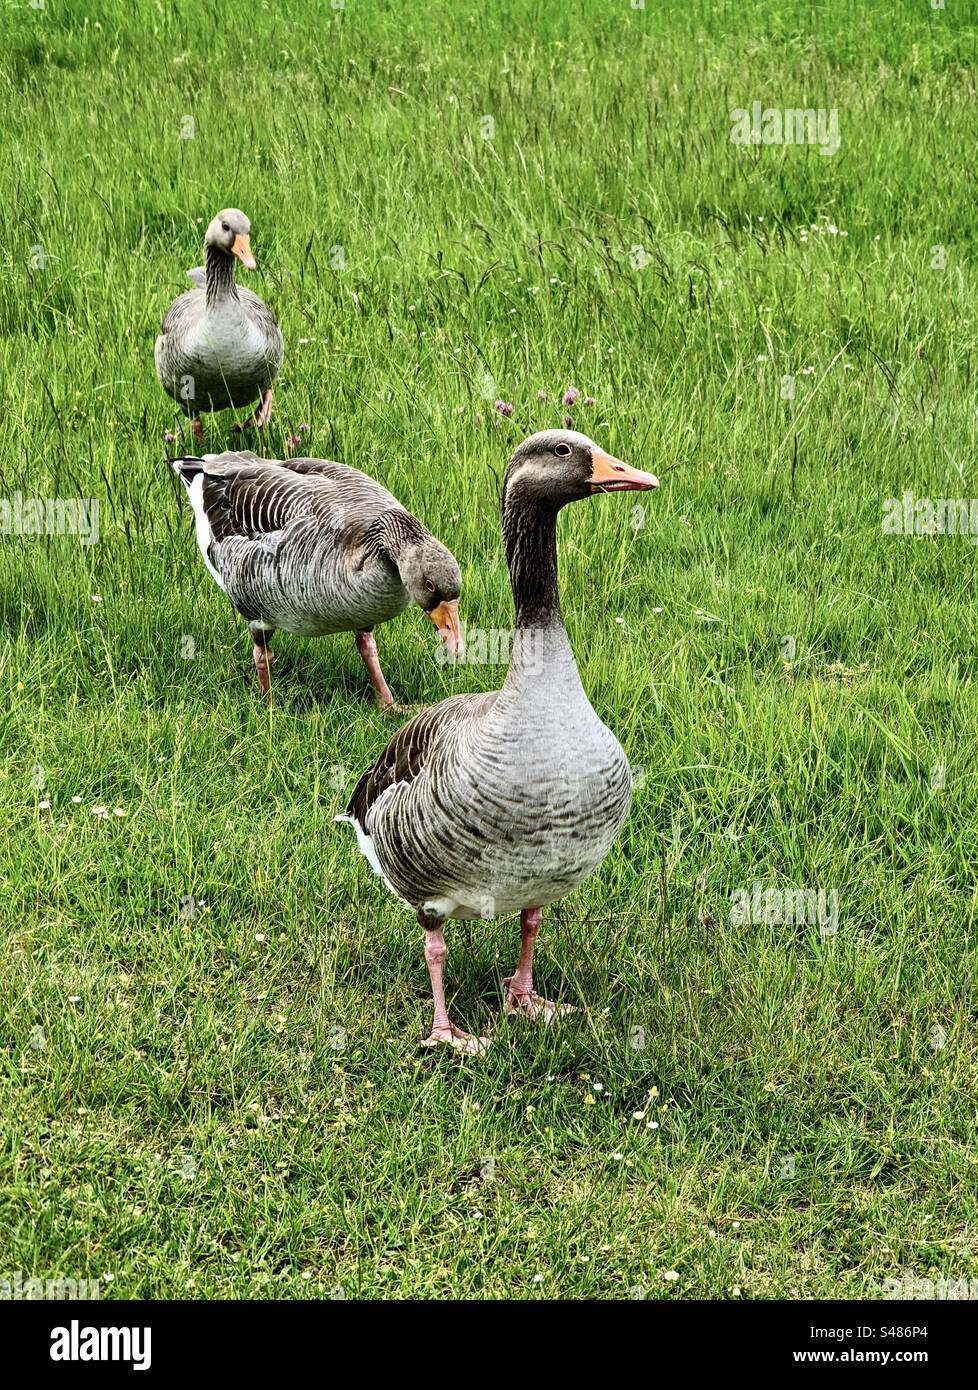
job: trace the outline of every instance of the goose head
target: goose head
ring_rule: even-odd
[[[432,536],[428,535],[404,546],[395,561],[401,580],[411,599],[421,607],[435,626],[449,654],[454,656],[458,651],[461,637],[458,613],[458,601],[461,585],[461,576],[458,564],[449,550]]]
[[[530,505],[556,510],[569,503],[599,493],[650,489],[658,487],[658,479],[652,474],[640,471],[607,453],[586,435],[572,430],[544,430],[527,438],[515,451],[507,468],[504,484],[504,507]]]
[[[205,236],[205,250],[215,249],[229,257],[237,257],[247,269],[254,270],[257,266],[250,247],[250,237],[251,225],[247,216],[238,209],[227,208],[217,214],[208,226]]]

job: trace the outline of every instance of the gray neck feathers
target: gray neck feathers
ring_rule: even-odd
[[[208,304],[215,304],[228,298],[237,299],[234,258],[211,244],[206,244],[205,249],[206,289],[206,300]]]
[[[395,564],[409,545],[422,543],[430,534],[416,518],[407,512],[399,509],[392,509],[383,513],[370,525],[365,538],[366,546],[372,553],[382,555]]]
[[[502,526],[507,560],[516,610],[517,629],[563,627],[558,588],[556,535],[557,509],[534,500],[526,501],[508,491],[504,494]]]
[[[516,613],[516,629],[506,687],[534,699],[542,686],[552,696],[576,700],[583,696],[578,670],[563,621],[559,597],[556,536],[558,509],[535,500],[525,501],[507,491],[503,501],[503,532]]]

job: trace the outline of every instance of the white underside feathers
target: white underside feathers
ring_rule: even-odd
[[[214,539],[213,532],[206,514],[203,497],[204,475],[201,471],[189,484],[188,493],[195,519],[195,531],[197,542],[207,569],[221,589],[226,590],[222,576],[214,566],[210,558],[209,549]]]
[[[375,873],[380,876],[388,890],[402,902],[409,907],[413,906],[397,892],[386,876],[381,865],[371,837],[365,832],[359,823],[353,816],[343,813],[334,817],[334,822],[351,824],[355,830],[359,849]]]

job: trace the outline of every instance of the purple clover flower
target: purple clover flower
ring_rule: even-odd
[[[575,386],[569,385],[564,394],[562,403],[566,406],[573,406],[579,397],[580,393]]]
[[[513,403],[505,402],[501,400],[497,400],[495,404],[495,410],[502,416],[507,418],[513,415],[514,408]]]

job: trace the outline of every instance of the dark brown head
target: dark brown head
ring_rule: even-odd
[[[540,432],[526,439],[513,454],[505,475],[503,491],[503,533],[519,626],[546,626],[561,622],[557,580],[556,525],[560,507],[600,492],[657,488],[658,480],[651,474],[639,471],[608,454],[584,434],[565,429]]]
[[[246,215],[238,209],[228,208],[218,213],[208,226],[205,236],[205,250],[213,248],[229,256],[238,258],[245,267],[252,270],[256,269],[256,263],[250,248],[250,238],[251,224]]]
[[[429,534],[424,534],[420,539],[405,544],[394,558],[401,580],[412,600],[426,612],[438,631],[449,653],[456,655],[460,644],[460,627],[458,615],[458,602],[461,584],[460,570],[455,558],[446,547]]]
[[[606,453],[588,437],[576,431],[563,429],[538,432],[526,439],[512,455],[504,480],[504,510],[514,506],[535,506],[556,510],[568,503],[598,493],[649,489],[658,487],[658,479],[653,475],[639,470]]]

